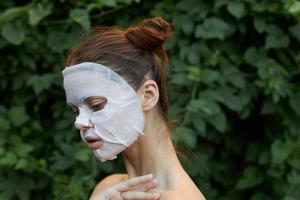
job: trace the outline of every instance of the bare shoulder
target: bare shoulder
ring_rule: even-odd
[[[111,175],[110,175],[105,178],[98,183],[92,193],[91,198],[95,196],[105,188],[118,183],[120,182],[128,179],[128,175],[126,174],[113,174]]]

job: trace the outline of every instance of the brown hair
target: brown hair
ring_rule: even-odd
[[[102,64],[110,68],[121,76],[136,90],[137,90],[146,79],[146,75],[155,81],[158,85],[160,97],[159,100],[159,109],[166,122],[168,122],[167,116],[168,108],[167,86],[168,58],[166,52],[163,46],[166,39],[170,37],[173,31],[173,26],[160,17],[144,20],[138,24],[130,27],[125,30],[109,27],[96,27],[92,28],[88,35],[75,47],[67,54],[65,66],[69,66],[83,62],[94,62]]]

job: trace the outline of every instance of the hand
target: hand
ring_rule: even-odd
[[[155,193],[147,192],[148,190],[157,186],[158,184],[157,180],[155,179],[154,178],[152,174],[148,174],[150,175],[147,175],[131,178],[125,181],[120,182],[112,186],[108,187],[101,192],[94,198],[91,200],[155,200],[159,199],[160,195],[159,193]]]

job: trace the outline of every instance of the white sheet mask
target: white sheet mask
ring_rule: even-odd
[[[103,145],[99,149],[93,150],[93,152],[97,159],[102,161],[115,159],[117,154],[124,150],[137,140],[138,136],[143,134],[144,124],[144,117],[139,98],[134,89],[119,75],[107,67],[98,63],[84,62],[79,64],[68,67],[63,70],[64,83],[64,87],[68,104],[77,106],[79,113],[75,122],[86,126],[91,122],[94,126],[93,128],[89,128],[86,130],[80,130],[81,137],[86,142],[85,137],[89,136],[90,137],[100,139],[103,141]],[[85,99],[94,96],[101,96],[107,98],[107,103],[102,110],[94,112],[89,109],[84,103]]]

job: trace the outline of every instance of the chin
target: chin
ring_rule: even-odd
[[[116,157],[116,155],[112,154],[103,153],[98,151],[99,150],[93,150],[93,153],[96,159],[102,161],[110,160],[114,160]]]
[[[94,150],[93,151],[95,158],[101,161],[111,160],[115,160],[113,159],[117,158],[117,154],[118,154],[126,149],[127,147],[123,145],[118,144],[108,143],[104,142],[103,146],[98,149]]]

